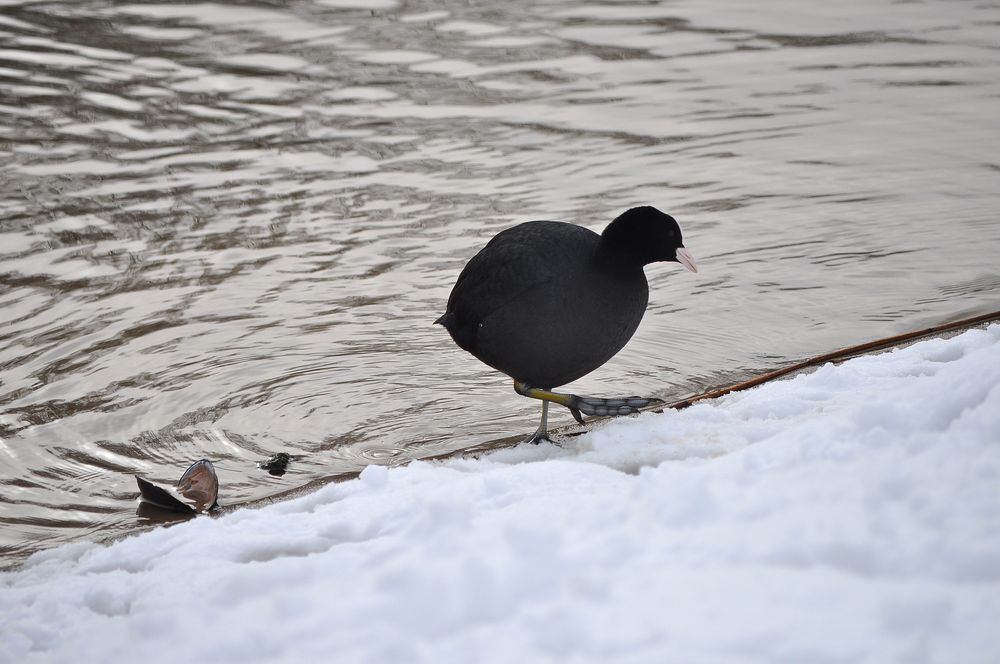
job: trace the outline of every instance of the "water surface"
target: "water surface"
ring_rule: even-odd
[[[577,393],[682,396],[850,344],[1000,308],[1000,4],[985,2],[593,2],[432,2],[339,0],[245,3],[0,2],[0,556],[9,565],[31,551],[78,539],[106,540],[145,525],[135,513],[135,474],[171,484],[192,460],[209,457],[219,468],[225,504],[265,499],[376,463],[402,463],[533,430],[539,406],[514,395],[507,380],[456,348],[441,327],[432,326],[463,263],[496,232],[521,220],[570,219],[598,230],[627,206],[652,203],[678,217],[702,271],[693,276],[672,265],[650,266],[650,309],[634,340],[609,364],[571,386]],[[295,456],[287,474],[274,478],[254,464],[281,450]]]

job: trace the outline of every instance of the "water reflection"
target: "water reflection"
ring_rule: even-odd
[[[537,410],[433,327],[460,266],[494,232],[526,218],[564,218],[598,228],[627,206],[650,202],[678,216],[704,270],[696,277],[677,279],[668,265],[650,269],[651,308],[634,341],[611,363],[573,387],[580,392],[676,395],[736,380],[814,353],[957,316],[998,309],[997,132],[1000,78],[994,37],[1000,9],[969,3],[844,3],[815,7],[774,0],[763,6],[726,2],[505,4],[320,1],[289,4],[7,2],[0,13],[0,454],[0,548],[12,562],[32,550],[76,538],[106,539],[135,528],[133,472],[167,483],[197,457],[216,462],[226,504],[265,499],[353,473],[368,463],[395,464],[529,431]],[[294,456],[286,475],[273,477],[255,464],[280,451]]]

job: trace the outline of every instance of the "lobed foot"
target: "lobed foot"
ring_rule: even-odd
[[[570,408],[576,419],[582,423],[582,417],[578,417],[579,413],[595,416],[612,416],[625,415],[637,413],[640,409],[653,404],[664,402],[658,398],[645,398],[636,396],[619,398],[608,398],[582,397],[573,395]]]
[[[536,431],[536,432],[526,439],[524,442],[535,445],[539,444],[544,443],[556,444],[552,439],[548,437],[547,432]]]
[[[665,402],[657,398],[647,398],[635,396],[619,398],[582,397],[577,395],[560,393],[549,390],[530,387],[525,382],[514,380],[514,388],[517,393],[530,398],[542,400],[542,415],[539,429],[526,441],[535,444],[545,441],[551,442],[546,433],[548,403],[551,402],[568,408],[579,425],[585,424],[583,414],[594,416],[616,416],[632,414],[647,406]]]

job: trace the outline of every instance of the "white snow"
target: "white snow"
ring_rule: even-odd
[[[287,502],[149,532],[106,547],[82,542],[36,554],[21,569],[0,575],[0,662],[498,662],[642,662],[657,663],[996,662],[1000,648],[1000,325],[832,366],[681,411],[615,421],[560,448],[522,446],[483,458],[368,469],[360,477]]]

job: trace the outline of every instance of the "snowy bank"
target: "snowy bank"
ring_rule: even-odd
[[[357,480],[327,487],[297,500],[157,530],[107,546],[76,544],[33,555],[20,570],[0,575],[0,662],[342,661],[347,662],[931,662],[996,662],[1000,646],[1000,325],[837,365],[682,410],[615,421],[560,448],[523,446],[479,459],[419,464],[392,470],[372,466]]]

